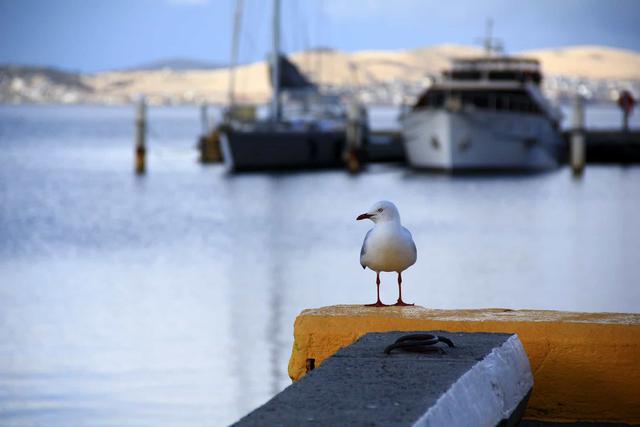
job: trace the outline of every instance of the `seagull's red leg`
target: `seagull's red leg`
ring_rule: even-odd
[[[401,290],[402,281],[401,272],[398,272],[398,281],[399,293],[399,297],[395,305],[396,306],[412,306],[415,304],[409,304],[402,301],[402,288]]]
[[[377,302],[372,304],[368,304],[364,306],[375,307],[384,307],[389,305],[387,305],[382,303],[380,298],[380,294],[379,290],[380,286],[380,281],[379,272],[377,272],[376,282],[377,288]]]

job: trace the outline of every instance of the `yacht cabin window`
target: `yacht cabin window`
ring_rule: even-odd
[[[443,108],[447,99],[455,98],[460,101],[463,108],[472,108],[490,110],[521,112],[536,114],[542,113],[539,107],[524,90],[504,90],[500,91],[494,90],[489,91],[485,90],[461,90],[429,89],[418,100],[414,107],[414,110],[428,108]]]

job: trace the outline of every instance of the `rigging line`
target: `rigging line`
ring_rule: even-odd
[[[281,24],[279,29],[281,37],[280,49],[280,53],[283,54],[294,49],[295,45],[294,40],[294,26],[290,24],[293,17],[290,8],[282,7],[281,5]]]
[[[300,25],[298,13],[296,0],[291,0],[291,6],[288,11],[289,20],[288,18],[289,25],[285,26],[283,29],[286,35],[288,33],[290,41],[289,49],[288,51],[290,54],[296,52],[299,48],[299,43]],[[285,14],[287,11],[285,8]],[[286,52],[288,50],[282,50]]]
[[[319,2],[317,2],[316,27],[317,39],[319,44],[318,46],[316,58],[316,66],[317,78],[319,87],[322,87],[323,83],[322,62],[323,51],[324,47],[322,46],[323,42],[323,34],[321,22],[322,22],[322,4]]]
[[[301,62],[306,74],[308,74],[310,69],[309,58],[309,43],[310,19],[307,18],[307,14],[302,9],[300,0],[294,0],[294,2],[297,18],[296,26],[299,30],[300,36],[299,38],[300,42],[300,48],[302,55],[300,59]]]
[[[305,70],[306,74],[310,72],[310,40],[311,22],[312,18],[308,18],[306,11],[301,13],[304,17],[304,22],[302,26],[303,39],[302,44],[303,44],[302,48],[304,53],[303,58]],[[299,11],[300,9],[300,4],[301,3],[297,2]]]
[[[243,20],[245,23],[245,28],[249,29],[249,31],[244,31],[240,40],[240,51],[244,53],[243,59],[239,60],[239,63],[247,62],[247,57],[249,62],[254,60],[253,55],[256,50],[256,42],[253,34],[256,32],[256,26],[254,22],[255,7],[250,4],[243,8]]]
[[[253,60],[253,53],[255,50],[255,43],[253,38],[252,31],[243,31],[239,40],[237,83],[236,87],[242,88],[240,91],[236,92],[235,98],[238,99],[238,95],[245,95],[244,89],[246,86],[246,65]],[[251,4],[247,5],[245,2],[242,13],[242,21],[245,23],[244,28],[252,28],[252,13],[255,9]]]
[[[292,0],[292,27],[295,36],[293,40],[296,51],[300,52],[304,51],[305,34],[305,30],[307,26],[305,20],[305,16],[301,9],[300,4],[300,0]]]
[[[241,28],[243,5],[243,0],[236,0],[236,5],[234,13],[234,28],[232,38],[232,43],[231,62],[229,72],[229,83],[228,104],[230,109],[235,103],[235,77],[238,60],[239,50],[239,41]]]

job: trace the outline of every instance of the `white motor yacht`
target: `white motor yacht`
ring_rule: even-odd
[[[448,170],[516,169],[543,169],[557,167],[564,145],[560,130],[561,113],[544,96],[540,88],[542,78],[539,61],[532,59],[502,56],[496,57],[489,56],[479,58],[455,60],[451,70],[445,71],[442,79],[431,86],[420,96],[411,110],[402,117],[403,138],[408,162],[412,167]]]

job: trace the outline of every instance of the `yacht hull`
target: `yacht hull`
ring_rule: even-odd
[[[345,132],[317,131],[273,130],[231,130],[223,133],[221,139],[224,162],[229,170],[238,171],[290,169],[334,168],[342,165],[342,156],[345,145]]]
[[[563,141],[560,133],[545,115],[499,111],[481,111],[477,110],[452,112],[445,109],[424,109],[410,112],[402,119],[404,144],[408,162],[412,167],[448,170],[475,170],[490,169],[523,170],[549,169],[558,166],[563,147]]]

